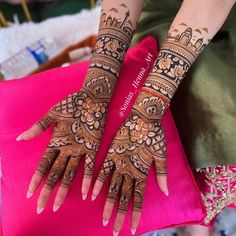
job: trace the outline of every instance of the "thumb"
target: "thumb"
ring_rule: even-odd
[[[27,140],[34,138],[36,136],[41,133],[49,127],[53,122],[52,118],[51,118],[47,115],[45,116],[30,127],[30,128],[19,135],[18,136],[16,139],[16,141]]]

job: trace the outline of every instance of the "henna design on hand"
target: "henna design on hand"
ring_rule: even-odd
[[[152,70],[139,95],[136,100],[130,116],[120,129],[117,134],[113,142],[108,155],[99,174],[99,180],[104,181],[109,172],[114,171],[108,195],[108,200],[114,202],[121,187],[121,195],[118,207],[119,211],[126,211],[128,207],[128,202],[134,190],[134,210],[141,211],[146,180],[152,162],[154,161],[157,175],[166,175],[166,148],[164,131],[161,124],[161,120],[178,86],[193,63],[206,44],[204,37],[198,38],[193,36],[193,30],[184,24],[181,25],[186,29],[181,33],[176,29],[171,29],[168,36],[161,49],[158,57]],[[205,29],[198,29],[195,33],[202,35],[202,31],[208,31]]]
[[[101,17],[99,33],[97,39],[95,50],[91,60],[90,66],[86,75],[85,81],[81,91],[71,94],[52,108],[45,117],[38,122],[42,130],[47,129],[51,124],[55,124],[54,134],[42,159],[37,169],[43,176],[50,170],[49,174],[45,183],[49,188],[53,188],[63,174],[62,184],[68,187],[72,180],[79,164],[79,160],[81,156],[85,155],[85,175],[92,177],[95,160],[95,154],[98,149],[106,118],[107,107],[116,83],[124,56],[129,46],[133,33],[133,23],[131,22],[129,10],[123,14],[115,14],[110,11],[103,11]],[[120,10],[116,9],[117,13]]]
[[[86,155],[85,160],[85,175],[92,175],[94,166],[95,154],[98,149],[101,136],[104,126],[106,115],[107,103],[107,99],[101,100],[96,100],[90,96],[83,88],[82,91],[71,94],[52,108],[48,113],[46,117],[39,121],[38,124],[45,129],[52,123],[55,124],[54,134],[48,146],[47,150],[40,163],[37,169],[39,171],[44,175],[51,168],[50,172],[46,181],[47,186],[54,187],[59,178],[64,174],[62,184],[69,185],[75,173],[75,169],[78,167],[80,155]],[[65,167],[68,169],[64,172]],[[101,86],[99,82],[97,86]],[[56,158],[57,154],[60,156]]]
[[[114,202],[117,196],[119,191],[121,191],[118,210],[124,212],[127,210],[130,197],[134,193],[134,210],[141,211],[146,180],[151,164],[154,162],[157,175],[166,175],[166,153],[165,134],[161,124],[161,120],[178,86],[193,63],[206,44],[205,40],[202,35],[203,31],[207,34],[207,28],[194,30],[182,23],[181,27],[185,29],[181,32],[175,28],[170,30],[168,36],[161,49],[158,57],[149,76],[136,100],[130,116],[119,130],[114,139],[108,155],[99,174],[98,179],[102,182],[111,171],[114,171],[109,190],[107,200]],[[201,34],[201,38],[197,38],[195,34]]]
[[[150,167],[153,162],[155,163],[156,171],[156,175],[166,175],[166,151],[165,134],[160,122],[160,119],[165,109],[166,105],[159,97],[154,97],[143,92],[141,92],[129,117],[118,131],[109,150],[108,156],[106,158],[98,176],[98,179],[104,182],[108,174],[112,171],[114,171],[107,198],[110,201],[114,202],[120,189],[121,193],[118,210],[124,212],[127,210],[130,197],[134,194],[134,210],[141,211],[146,180]]]

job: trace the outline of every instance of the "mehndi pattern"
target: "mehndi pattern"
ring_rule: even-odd
[[[206,38],[207,32],[208,34],[207,28],[195,29],[189,27],[184,23],[182,23],[177,26],[170,28],[167,38],[163,44],[158,57],[147,80],[144,85],[144,88],[150,91],[155,93],[169,103],[175,92],[191,66],[209,41]]]
[[[53,188],[61,176],[63,184],[68,187],[74,176],[79,163],[80,156],[85,156],[85,175],[92,176],[95,162],[95,155],[98,149],[106,118],[107,107],[113,92],[125,54],[128,49],[133,33],[134,23],[131,22],[130,13],[126,8],[125,14],[118,14],[118,9],[103,10],[101,17],[99,32],[95,48],[87,74],[82,89],[78,92],[73,93],[51,108],[47,115],[37,123],[43,130],[47,129],[51,124],[55,125],[53,136],[41,161],[37,169],[43,176],[50,170],[45,183],[49,188]],[[125,4],[119,7],[125,9]]]
[[[141,211],[143,201],[145,184],[148,173],[152,163],[154,162],[156,171],[156,175],[166,175],[166,151],[165,134],[161,122],[163,116],[174,94],[187,72],[207,43],[208,41],[205,37],[207,30],[206,28],[198,29],[189,28],[184,22],[176,27],[171,27],[167,37],[161,48],[159,55],[143,87],[136,100],[130,115],[116,134],[107,157],[99,174],[98,179],[104,181],[109,173],[113,171],[113,175],[110,186],[107,199],[109,201],[114,202],[120,191],[118,211],[124,212],[127,210],[130,197],[134,194],[134,210]]]
[[[164,131],[160,123],[160,119],[162,112],[166,106],[160,99],[152,96],[147,97],[145,93],[140,93],[130,116],[124,123],[117,133],[114,139],[106,159],[99,174],[98,179],[104,182],[108,174],[112,171],[114,171],[107,198],[110,201],[114,202],[120,190],[121,192],[121,196],[119,200],[119,205],[118,210],[124,212],[127,210],[130,197],[134,194],[134,209],[137,211],[141,211],[143,200],[143,195],[147,176],[152,163],[155,162],[156,172],[157,175],[166,175],[166,148]]]

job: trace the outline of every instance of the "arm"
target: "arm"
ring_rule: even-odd
[[[99,89],[94,89],[96,99],[101,97],[104,96],[103,92],[106,93],[105,96],[110,98],[120,72],[121,65],[124,59],[126,53],[128,49],[138,20],[140,15],[143,4],[143,0],[128,0],[124,1],[122,0],[116,1],[104,0],[103,2],[100,21],[99,30],[98,34],[94,53],[92,57],[91,62],[86,78],[84,86],[85,88],[90,87],[90,82],[93,81],[93,83],[99,80],[99,85],[102,85],[104,90],[102,91]]]
[[[31,180],[27,196],[29,199],[37,189],[44,176],[48,174],[38,200],[38,205],[37,212],[41,213],[45,207],[52,191],[58,181],[62,178],[54,203],[54,211],[57,211],[63,203],[68,193],[69,189],[78,167],[81,157],[85,155],[84,174],[81,191],[84,201],[86,197],[91,183],[94,168],[96,152],[97,152],[104,127],[106,116],[107,107],[117,80],[124,57],[128,49],[131,40],[142,8],[143,0],[115,0],[117,1],[103,0],[99,31],[97,38],[95,50],[81,90],[71,94],[50,109],[48,113],[28,130],[19,136],[17,140],[26,140],[34,137],[53,124],[55,125],[54,132],[46,150]]]
[[[106,159],[96,181],[93,191],[95,197],[98,195],[109,172],[113,173],[106,203],[104,208],[103,217],[105,223],[109,222],[114,206],[115,200],[118,196],[117,193],[121,190],[119,198],[118,212],[114,224],[114,235],[118,235],[124,221],[130,198],[133,194],[133,208],[131,228],[132,233],[134,235],[140,219],[147,176],[153,162],[155,165],[157,181],[163,193],[168,196],[168,192],[166,166],[166,153],[165,134],[161,124],[161,120],[165,111],[169,105],[174,94],[189,69],[205,47],[223,24],[235,0],[207,0],[203,1],[193,0],[185,0],[175,18],[170,28],[167,36],[160,50],[159,55],[141,91],[136,100],[130,115],[118,131],[114,139]],[[124,180],[121,184],[121,175]]]
[[[143,88],[143,92],[154,94],[162,98],[166,104],[169,104],[179,85],[192,65],[210,41],[222,26],[236,0],[208,0],[204,1],[190,0],[185,0],[183,3],[170,28],[167,36],[160,50],[159,56],[156,61],[148,78]]]

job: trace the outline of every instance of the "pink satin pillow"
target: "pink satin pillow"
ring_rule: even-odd
[[[1,102],[0,107],[0,153],[2,164],[2,230],[4,236],[37,236],[92,235],[111,235],[115,213],[107,227],[102,227],[102,213],[108,187],[107,181],[100,195],[93,203],[90,199],[91,191],[84,202],[81,197],[81,183],[83,171],[83,165],[81,160],[79,169],[71,187],[69,194],[64,204],[57,213],[53,213],[52,209],[53,201],[57,188],[55,189],[45,210],[41,215],[37,215],[36,210],[37,199],[40,193],[39,189],[31,199],[26,199],[26,194],[29,182],[52,134],[52,128],[32,140],[17,142],[15,140],[17,136],[45,114],[51,106],[62,99],[70,93],[80,89],[89,63],[85,62],[65,68],[60,68],[24,78],[0,83]],[[184,152],[170,111],[167,111],[163,120],[163,125],[166,131],[168,158],[169,198],[165,197],[158,187],[156,180],[153,165],[149,174],[145,195],[142,218],[136,234],[139,234],[158,229],[200,222],[204,216],[200,195],[191,171],[185,158]],[[156,43],[154,38],[148,37],[134,48],[129,50],[125,59],[115,93],[114,97],[109,108],[109,112],[107,124],[96,162],[95,175],[96,176],[103,161],[110,143],[118,128],[127,115],[138,92],[147,76],[156,57],[157,51]],[[130,235],[130,224],[131,206],[122,230],[120,235]],[[134,93],[130,103],[125,105],[130,92]]]

